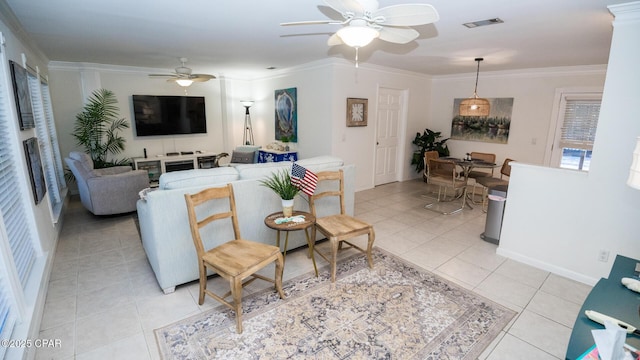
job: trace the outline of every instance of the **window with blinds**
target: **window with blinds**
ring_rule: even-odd
[[[44,97],[42,91],[41,83],[36,75],[28,73],[28,81],[37,135],[39,140],[40,149],[45,176],[45,182],[47,187],[47,191],[52,209],[59,209],[62,202],[60,189],[62,188],[57,175],[55,163],[54,148],[50,135],[50,128],[48,124],[47,115],[45,110]]]
[[[596,133],[601,101],[601,92],[593,90],[573,91],[565,91],[559,90],[556,94],[557,104],[554,108],[554,117],[556,124],[552,125],[555,130],[554,140],[550,155],[550,165],[562,168],[583,171],[589,171],[592,151]]]
[[[23,147],[15,143],[19,140],[15,133],[17,124],[16,114],[11,110],[10,103],[12,94],[9,90],[10,80],[5,50],[3,46],[0,50],[0,190],[0,248],[2,252],[0,259],[0,339],[10,339],[19,314],[24,306],[24,291],[26,287],[38,254],[36,249],[32,231],[29,226],[27,219],[27,212],[23,198],[28,198],[21,189],[20,179],[17,168],[17,159],[24,159],[24,154],[17,151]],[[7,350],[3,348],[0,352],[0,357],[5,356],[2,352]]]
[[[566,100],[564,119],[561,131],[560,145],[564,148],[570,148],[588,150],[592,150],[596,132],[600,109],[600,101],[588,100]]]
[[[14,189],[14,191],[0,191],[0,210],[5,226],[13,258],[21,284],[25,286],[32,267],[35,261],[36,254],[32,240],[32,235],[27,223],[26,211],[21,197],[22,193],[16,189],[22,189],[19,183],[14,159],[21,159],[25,156],[21,154],[13,154],[10,145],[13,141],[10,135],[9,121],[18,121],[11,117],[7,102],[8,93],[5,88],[7,71],[5,66],[1,67],[0,89],[0,189]]]
[[[57,135],[53,113],[52,103],[48,83],[46,82],[41,82],[42,98],[47,127],[49,138],[53,152],[53,158],[54,164],[53,164],[57,178],[57,182],[59,186],[59,190],[62,191],[66,186],[64,175],[64,171],[61,153]]]
[[[15,313],[12,308],[11,304],[11,300],[7,292],[9,288],[5,277],[0,276],[0,339],[10,339],[13,328],[15,324],[16,318]],[[3,346],[0,346],[0,358],[4,358],[7,347]]]

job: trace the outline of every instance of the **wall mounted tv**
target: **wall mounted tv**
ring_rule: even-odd
[[[137,136],[147,136],[166,135],[189,134],[206,133],[205,98],[193,96],[164,96],[142,95],[133,95],[133,104],[136,133]]]

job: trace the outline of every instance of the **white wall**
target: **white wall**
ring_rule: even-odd
[[[588,283],[593,284],[601,277],[606,277],[617,253],[640,260],[640,241],[637,235],[640,231],[640,192],[626,185],[632,154],[640,128],[637,113],[637,100],[640,96],[640,73],[637,66],[637,60],[640,54],[640,2],[610,7],[616,17],[599,121],[589,174],[580,174],[569,171],[514,164],[498,253],[502,255]],[[598,255],[601,250],[610,251],[608,262],[598,262]]]
[[[499,164],[506,158],[516,159],[521,162],[541,165],[543,164],[556,89],[574,87],[603,87],[605,76],[605,66],[573,67],[542,69],[530,69],[522,71],[486,72],[480,71],[478,89],[478,95],[485,98],[514,98],[510,132],[507,144],[502,144],[456,140],[447,140],[452,156],[461,157],[465,154],[472,151],[495,153]],[[441,131],[445,139],[451,135],[451,122],[453,115],[453,98],[466,98],[472,95],[476,73],[463,75],[434,77],[431,104],[432,109],[430,127],[433,131]],[[492,60],[488,58],[484,62]]]

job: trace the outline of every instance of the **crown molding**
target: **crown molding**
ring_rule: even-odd
[[[515,78],[531,78],[553,76],[576,76],[599,75],[606,75],[607,64],[601,65],[570,66],[560,67],[534,68],[499,71],[480,71],[480,78],[502,78],[506,77]],[[456,80],[467,79],[476,77],[476,72],[471,73],[432,76],[432,80],[437,81]]]

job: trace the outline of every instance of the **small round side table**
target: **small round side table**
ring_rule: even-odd
[[[300,222],[296,222],[292,221],[280,223],[276,223],[276,219],[280,218],[284,218],[283,212],[277,212],[267,216],[264,221],[266,226],[277,231],[276,246],[280,247],[280,231],[286,231],[283,258],[283,260],[286,260],[286,254],[288,245],[289,233],[290,231],[304,230],[309,249],[312,249],[312,245],[308,229],[315,225],[315,218],[311,213],[300,211],[293,211],[292,217],[304,215],[304,221]],[[313,262],[314,268],[317,275],[317,269],[314,257],[310,256]]]

